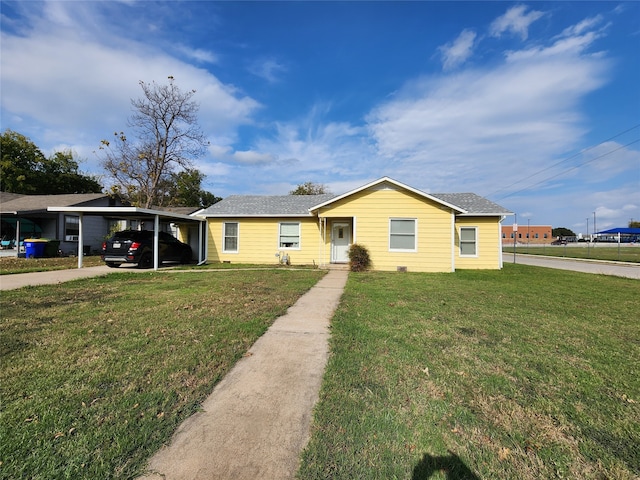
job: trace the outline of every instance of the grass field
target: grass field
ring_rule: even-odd
[[[74,257],[40,258],[31,258],[31,259],[12,257],[2,257],[0,260],[0,275],[46,271],[61,270],[73,268],[77,268],[78,258]],[[99,256],[88,256],[83,258],[83,266],[86,267],[104,265]]]
[[[640,281],[509,264],[501,271],[460,271],[453,274],[399,274],[379,273],[351,274],[340,306],[332,322],[331,354],[315,416],[312,438],[306,450],[298,476],[302,479],[551,479],[637,479],[640,475],[640,327],[638,320]]]
[[[593,244],[580,243],[554,246],[530,246],[522,245],[516,247],[516,252],[521,254],[542,255],[560,257],[588,259],[611,261],[618,261],[636,263],[640,263],[640,245],[623,245],[619,248],[610,244]],[[503,252],[508,253],[513,253],[513,246],[503,246]]]
[[[637,479],[640,474],[640,329],[637,318],[640,281],[509,264],[501,271],[460,271],[453,274],[406,274],[384,273],[350,274],[343,300],[332,322],[331,354],[315,416],[311,441],[303,456],[299,479],[456,479]],[[217,272],[127,273],[51,286],[33,287],[1,293],[0,382],[0,479],[134,478],[144,463],[198,405],[218,381],[277,317],[323,274],[318,271],[259,270]]]
[[[322,276],[322,272],[310,269],[301,271],[270,270],[254,271],[143,273],[115,273],[108,276],[50,286],[33,287],[1,292],[0,385],[0,479],[85,479],[134,478],[146,461],[171,435],[180,422],[196,411],[200,402],[212,391],[213,387],[279,315]]]

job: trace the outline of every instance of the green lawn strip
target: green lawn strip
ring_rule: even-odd
[[[5,275],[21,273],[27,273],[43,271],[51,271],[77,268],[78,260],[76,257],[35,258],[1,257],[0,260],[0,275]],[[90,267],[104,265],[104,263],[99,256],[88,256],[83,258],[83,267]]]
[[[640,263],[640,246],[622,246],[619,248],[616,246],[603,246],[601,243],[595,246],[588,247],[582,244],[577,245],[555,246],[516,246],[516,253],[525,254],[572,258],[608,261],[617,261],[633,263]],[[513,253],[513,247],[503,246],[503,253]]]
[[[180,422],[193,413],[219,380],[277,318],[322,276],[323,272],[271,270],[210,272],[202,274],[121,273],[52,286],[31,287],[1,293],[0,308],[2,320],[0,390],[3,405],[0,414],[0,478],[58,479],[134,478],[140,472],[147,458],[168,440]]]
[[[305,479],[406,479],[485,478],[518,479],[561,478],[604,478],[633,479],[640,475],[640,328],[636,319],[640,285],[637,280],[544,269],[520,265],[506,265],[503,271],[460,271],[453,274],[401,274],[381,273],[351,274],[340,306],[332,322],[331,354],[315,415],[311,440],[305,451],[298,477]]]

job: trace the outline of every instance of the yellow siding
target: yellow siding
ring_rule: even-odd
[[[500,234],[501,226],[499,217],[457,217],[456,222],[455,251],[455,263],[456,269],[500,269],[501,245]],[[476,227],[476,256],[460,256],[460,227]]]
[[[398,267],[406,267],[408,271],[435,272],[447,272],[453,270],[453,244],[451,236],[453,226],[452,213],[449,209],[412,192],[389,184],[383,184],[354,194],[330,205],[319,212],[320,216],[332,219],[341,218],[354,219],[352,238],[355,237],[355,242],[364,246],[369,250],[374,270],[396,271]],[[389,250],[389,222],[391,218],[417,219],[417,248],[415,252],[395,252]],[[325,253],[327,261],[330,257],[330,243],[328,234]]]
[[[281,252],[288,253],[292,265],[304,265],[317,263],[320,239],[317,218],[313,217],[301,218],[213,218],[208,220],[208,260],[214,262],[228,261],[234,263],[277,264],[279,259],[276,257],[276,253]],[[300,222],[300,249],[294,249],[279,248],[279,226],[280,222]],[[238,253],[223,253],[223,225],[227,222],[238,222]]]

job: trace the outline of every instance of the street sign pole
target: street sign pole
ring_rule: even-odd
[[[516,235],[518,227],[517,222],[517,214],[514,215],[513,234],[514,241],[513,258],[513,262],[515,265],[516,261],[516,239],[517,235]]]

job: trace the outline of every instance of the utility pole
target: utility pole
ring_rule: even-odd
[[[591,240],[589,236],[589,217],[586,218],[587,226],[587,240],[588,258],[590,258],[590,242]]]

